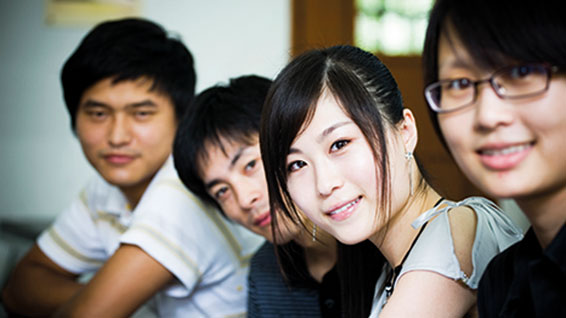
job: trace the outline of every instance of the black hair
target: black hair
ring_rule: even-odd
[[[328,90],[336,99],[344,111],[358,126],[370,144],[376,164],[376,174],[378,181],[381,210],[386,212],[382,215],[376,214],[376,218],[389,218],[390,213],[391,183],[388,164],[387,129],[395,126],[403,120],[403,101],[395,79],[385,65],[374,55],[352,46],[336,46],[328,48],[309,51],[299,56],[283,69],[272,85],[263,110],[260,132],[260,146],[267,179],[272,211],[281,210],[287,217],[300,222],[299,212],[293,202],[287,187],[287,173],[286,160],[292,143],[301,130],[308,125],[315,111],[317,102],[324,91]],[[374,285],[369,288],[363,279],[381,271],[381,265],[374,263],[366,276],[359,263],[364,263],[364,256],[349,249],[356,248],[339,245],[339,260],[343,290],[343,307],[348,317],[367,316],[364,305],[359,303],[369,292],[372,296]],[[276,225],[278,215],[273,215],[272,220]],[[422,178],[419,186],[425,186]]]
[[[112,78],[113,83],[145,77],[153,81],[152,89],[169,97],[174,105],[176,117],[180,119],[193,98],[196,78],[192,55],[181,41],[170,37],[160,25],[147,20],[135,18],[126,19],[103,22],[91,30],[64,64],[61,75],[61,79],[65,102],[71,118],[71,128],[75,130],[76,113],[82,96],[87,89],[101,80]]]
[[[217,202],[209,195],[199,172],[200,163],[208,159],[208,155],[205,149],[207,142],[220,147],[224,153],[224,146],[220,138],[232,141],[251,145],[259,133],[259,126],[262,107],[272,80],[259,76],[249,75],[236,78],[230,80],[228,85],[224,86],[219,85],[211,87],[198,94],[191,107],[191,111],[186,113],[179,123],[173,147],[173,156],[175,166],[180,178],[187,188],[203,200],[219,208]]]
[[[424,80],[425,86],[438,81],[438,48],[440,37],[444,36],[451,42],[453,36],[457,37],[478,66],[486,70],[495,70],[513,63],[547,63],[563,70],[566,66],[566,22],[563,11],[563,2],[559,0],[531,1],[520,2],[509,0],[483,0],[471,1],[449,0],[437,0],[431,11],[424,44],[423,55]],[[429,113],[434,127],[441,140],[445,142],[438,124],[437,114],[429,108]]]

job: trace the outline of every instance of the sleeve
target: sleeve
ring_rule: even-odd
[[[174,181],[169,182],[163,181],[154,185],[150,192],[145,194],[135,211],[131,227],[121,237],[121,243],[132,244],[138,246],[169,270],[184,286],[170,287],[167,291],[170,296],[179,297],[187,297],[197,284],[208,284],[207,279],[223,277],[227,277],[235,271],[234,253],[229,250],[230,246],[224,238],[226,234],[213,221],[211,214],[218,212],[204,205],[178,182]]]
[[[37,243],[42,251],[53,261],[66,270],[73,273],[78,274],[94,271],[101,267],[108,257],[100,238],[94,221],[86,205],[85,198],[85,192],[83,192],[63,213],[59,215],[53,224],[39,236]]]
[[[520,229],[513,224],[494,203],[486,199],[478,197],[472,197],[456,203],[449,201],[444,201],[448,207],[427,213],[426,220],[436,216],[427,226],[408,257],[399,276],[411,270],[426,270],[436,272],[447,277],[464,282],[470,288],[477,289],[481,277],[491,259],[511,244],[521,239],[522,235]],[[457,206],[466,205],[473,209],[477,217],[476,232],[472,249],[472,257],[473,271],[470,278],[462,271],[457,257],[455,253],[450,224],[447,212]]]
[[[473,288],[477,288],[480,280],[491,260],[497,255],[505,250],[510,246],[523,238],[522,230],[517,226],[492,202],[484,198],[472,197],[468,205],[474,210],[478,218],[478,222],[477,226],[475,239],[472,252],[472,258],[474,269],[472,274],[469,279],[468,285]]]

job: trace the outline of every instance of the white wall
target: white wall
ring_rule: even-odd
[[[81,187],[94,172],[83,157],[79,144],[71,133],[68,115],[62,99],[59,77],[61,66],[90,28],[46,26],[44,22],[44,1],[34,0],[0,0],[0,219],[25,220],[49,220],[59,213],[79,191]],[[205,0],[144,0],[142,15],[161,24],[168,30],[179,34],[194,56],[197,74],[197,91],[219,82],[224,82],[230,77],[253,73],[273,78],[288,60],[290,41],[290,0]]]

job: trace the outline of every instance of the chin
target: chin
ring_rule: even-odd
[[[103,176],[104,179],[109,183],[120,188],[124,188],[135,187],[143,183],[145,179],[145,178],[136,177],[130,176],[114,176],[110,175],[112,176]]]
[[[499,199],[512,199],[523,196],[528,195],[528,191],[521,184],[521,182],[516,182],[509,181],[507,182],[473,182],[477,187],[491,197]]]
[[[336,237],[335,238],[343,244],[348,245],[354,245],[366,240],[368,238],[358,235],[354,236],[350,235],[339,235],[337,234],[332,236]]]

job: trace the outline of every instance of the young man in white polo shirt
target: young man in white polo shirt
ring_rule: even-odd
[[[241,228],[229,223],[187,191],[179,180],[171,159],[171,150],[178,120],[193,98],[195,79],[192,56],[180,40],[169,38],[161,26],[137,18],[101,23],[87,35],[65,64],[61,75],[65,101],[71,117],[72,127],[81,144],[85,156],[99,174],[89,182],[79,196],[39,238],[37,242],[17,266],[3,291],[2,302],[11,313],[29,316],[61,315],[114,317],[131,315],[151,298],[157,314],[164,317],[216,317],[245,315],[246,299],[246,281],[249,259],[262,240]],[[87,284],[76,282],[79,275],[97,271]]]

